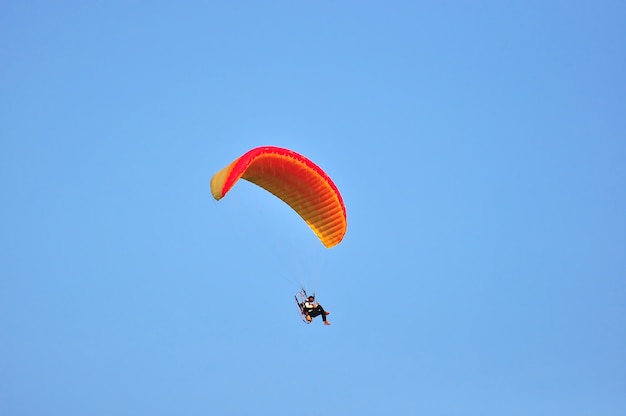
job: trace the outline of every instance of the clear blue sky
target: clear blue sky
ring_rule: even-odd
[[[626,411],[626,6],[623,1],[265,1],[3,1],[0,7],[0,414],[8,416],[213,415],[289,415],[311,411],[325,415],[622,416]],[[347,203],[348,233],[340,246],[325,250],[296,215],[249,184],[242,184],[219,203],[211,198],[210,177],[246,150],[261,145],[283,146],[304,154],[330,173]],[[300,322],[292,302],[300,281],[332,312],[331,327]]]

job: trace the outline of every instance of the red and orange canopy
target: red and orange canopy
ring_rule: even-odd
[[[265,146],[250,150],[214,175],[211,181],[211,191],[216,200],[223,198],[240,178],[251,182],[273,194],[285,202],[300,215],[328,249],[342,242],[347,226],[346,210],[340,193],[330,177],[317,165],[305,157],[291,150],[270,146]]]

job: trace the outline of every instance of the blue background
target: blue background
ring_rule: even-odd
[[[2,1],[0,17],[0,415],[289,415],[301,412],[329,415],[625,415],[626,409],[626,7],[623,1],[265,1]],[[340,246],[327,251],[294,212],[252,185],[241,183],[219,203],[210,196],[210,176],[249,149],[263,145],[285,146],[307,156],[327,171],[343,194],[348,214],[348,233]],[[302,283],[331,311],[331,327],[300,322],[292,301]]]

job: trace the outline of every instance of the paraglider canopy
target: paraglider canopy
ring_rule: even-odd
[[[255,184],[271,193],[289,205],[307,223],[326,248],[334,247],[342,241],[347,228],[347,217],[343,200],[337,188],[329,176],[317,165],[305,157],[291,150],[272,146],[264,146],[250,150],[216,173],[211,180],[211,190],[215,199],[219,200],[226,195],[239,179],[244,179]]]

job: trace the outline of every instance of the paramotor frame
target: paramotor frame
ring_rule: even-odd
[[[306,319],[307,314],[304,308],[304,304],[305,302],[308,298],[308,296],[305,289],[302,289],[302,290],[296,293],[294,297],[298,311],[300,317],[304,323],[309,324],[313,322]]]

